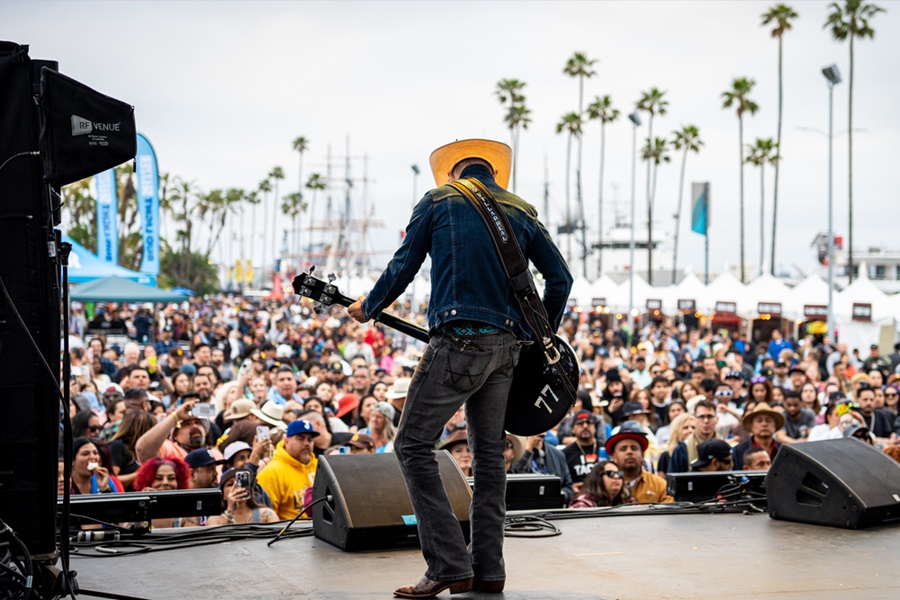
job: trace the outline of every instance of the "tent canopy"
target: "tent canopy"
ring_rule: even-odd
[[[188,300],[186,295],[144,285],[116,276],[111,276],[106,278],[74,286],[70,299],[85,302],[167,302]]]
[[[114,275],[126,279],[140,283],[154,285],[156,280],[153,275],[136,272],[116,265],[105,262],[68,236],[63,233],[61,241],[70,243],[72,247],[69,259],[68,279],[70,283],[83,283]]]

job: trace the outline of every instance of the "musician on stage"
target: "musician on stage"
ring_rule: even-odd
[[[522,312],[508,285],[503,264],[477,208],[448,182],[472,177],[485,186],[502,208],[525,257],[543,275],[545,283],[543,302],[555,332],[559,325],[572,282],[566,262],[538,218],[535,208],[505,189],[509,180],[512,151],[505,143],[472,138],[443,146],[431,153],[430,164],[437,185],[414,208],[403,242],[367,297],[360,296],[347,310],[360,323],[376,317],[405,291],[427,255],[431,255],[431,291],[428,315],[430,341],[411,382],[394,446],[417,519],[419,538],[428,569],[417,584],[396,589],[395,596],[407,598],[430,598],[449,588],[451,594],[474,590],[498,593],[503,590],[506,576],[502,552],[505,511],[505,447],[504,416],[514,368],[528,335]],[[471,515],[471,548],[467,549],[461,528],[453,513],[432,452],[448,419],[465,403],[469,444],[473,451],[474,493]]]

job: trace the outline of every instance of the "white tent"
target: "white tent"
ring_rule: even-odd
[[[789,288],[784,284],[782,280],[776,278],[770,274],[766,273],[758,277],[746,286],[746,293],[741,296],[738,300],[738,311],[744,314],[757,314],[758,303],[762,302],[771,303],[781,303],[784,312],[784,304],[789,292]]]
[[[866,276],[862,275],[846,288],[835,295],[835,314],[842,319],[848,319],[852,317],[852,304],[857,303],[871,304],[873,321],[888,317],[895,317],[888,297]],[[865,273],[864,269],[860,268],[860,274]]]
[[[574,302],[575,305],[584,308],[590,307],[592,290],[590,282],[583,276],[580,276],[574,280],[569,297],[570,303]]]
[[[698,299],[698,308],[705,312],[714,311],[715,303],[720,301],[737,303],[745,296],[747,287],[734,276],[730,272],[726,271],[708,285],[702,299]],[[739,310],[742,308],[739,304]]]
[[[835,317],[840,340],[850,347],[865,348],[872,343],[879,343],[884,336],[892,340],[895,336],[896,316],[889,298],[866,275],[865,265],[860,265],[859,273],[862,274],[854,282],[835,296],[834,305]],[[854,303],[871,304],[871,321],[856,321],[852,319]]]
[[[589,301],[595,298],[605,298],[607,302],[607,306],[612,306],[619,296],[621,285],[616,283],[609,275],[605,274],[591,284],[590,291],[590,296]],[[626,292],[626,303],[627,301],[627,290]]]
[[[826,305],[828,297],[828,286],[826,281],[821,278],[818,274],[811,274],[787,292],[783,308],[785,315],[791,318],[798,319],[804,319],[804,305]]]

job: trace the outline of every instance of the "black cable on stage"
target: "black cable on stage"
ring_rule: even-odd
[[[275,523],[269,524],[230,524],[212,527],[189,528],[183,531],[156,531],[151,535],[132,540],[123,540],[84,542],[74,543],[74,556],[95,558],[100,557],[127,556],[138,554],[198,547],[222,543],[251,539],[270,539]],[[312,536],[312,527],[299,530],[295,529],[282,536],[291,539]]]
[[[3,579],[0,589],[10,583],[19,590],[19,596],[24,600],[28,600],[31,596],[33,585],[33,563],[28,549],[11,528],[0,519],[0,538],[7,538],[21,550],[22,560],[18,560],[9,548],[7,542],[4,554],[0,560],[0,566],[11,579]],[[17,570],[13,569],[7,563],[15,563]]]
[[[510,537],[533,538],[546,537],[554,537],[562,534],[562,531],[557,527],[543,518],[529,515],[522,515],[520,516],[507,516],[504,525],[504,537]]]
[[[280,539],[281,539],[291,526],[304,514],[312,507],[321,502],[327,500],[331,501],[332,497],[327,495],[318,499],[303,507],[298,513],[273,539],[268,542],[267,546],[271,546]]]

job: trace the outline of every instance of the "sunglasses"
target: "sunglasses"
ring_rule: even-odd
[[[507,442],[506,445],[506,449],[514,449],[514,444],[510,442]]]
[[[732,390],[721,390],[715,392],[715,396],[718,397],[733,397],[734,394]]]
[[[887,397],[900,397],[900,393],[899,395],[897,392],[889,392],[885,393],[886,398]]]
[[[88,429],[92,432],[98,432],[102,430],[102,427],[98,425],[96,426],[90,426],[86,429]]]
[[[619,470],[604,470],[604,475],[612,479],[621,479],[624,477],[624,473]]]
[[[762,376],[752,377],[751,382],[753,384],[761,383],[765,383],[769,380],[766,377]]]
[[[716,418],[716,416],[711,414],[706,414],[704,415],[696,415],[695,418],[701,420],[711,420],[715,418]]]

